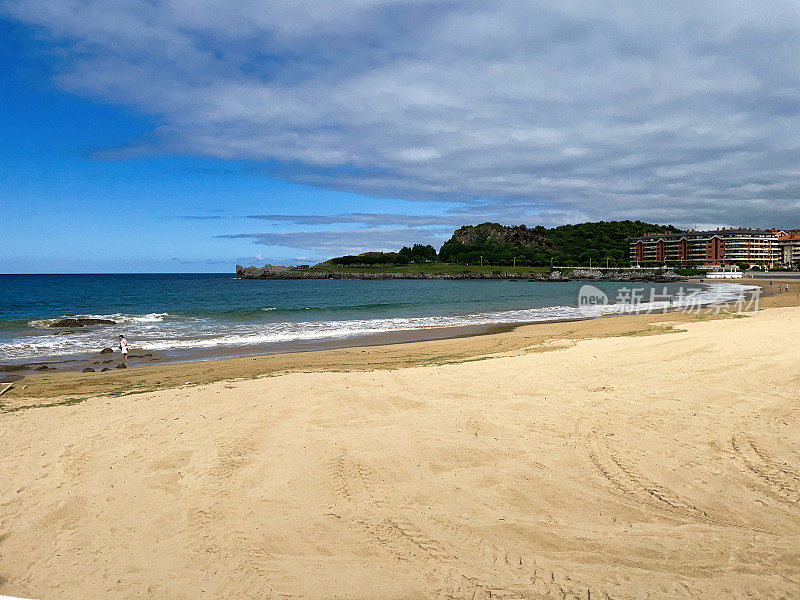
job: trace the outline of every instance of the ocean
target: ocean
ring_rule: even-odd
[[[693,301],[707,303],[731,299],[741,287],[730,283],[698,284],[657,284],[593,283],[608,297],[611,304],[585,310],[579,307],[579,291],[584,282],[538,282],[498,280],[238,280],[231,273],[201,274],[0,275],[0,364],[81,358],[109,346],[116,350],[118,333],[125,334],[133,351],[147,351],[178,360],[277,352],[318,347],[319,343],[349,345],[371,335],[449,327],[482,326],[575,319],[631,311],[629,290],[639,289],[640,298],[657,309],[669,304],[667,296],[672,296],[679,305],[682,290],[697,289]],[[67,329],[49,328],[55,319],[78,316],[111,319],[116,324]]]

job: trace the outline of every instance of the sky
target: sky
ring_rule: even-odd
[[[635,219],[687,228],[734,226],[800,228],[800,4],[796,0],[746,1],[464,1],[276,0],[270,1],[0,0],[0,212],[5,226],[0,241],[0,273],[232,271],[233,265],[314,263],[336,255],[428,243],[438,246],[459,226],[487,221],[548,226],[597,220]]]

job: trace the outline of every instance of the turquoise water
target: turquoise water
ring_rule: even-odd
[[[279,351],[281,344],[322,340],[346,340],[370,334],[426,328],[544,321],[585,317],[577,308],[581,282],[554,283],[488,280],[238,280],[231,274],[111,274],[107,275],[0,275],[0,361],[39,360],[55,357],[81,356],[107,346],[116,347],[116,335],[124,332],[133,348],[171,353],[184,351],[247,348]],[[67,334],[47,326],[52,320],[69,316],[93,316],[115,320],[115,325],[82,328]],[[659,296],[677,294],[682,286],[635,284],[647,299],[652,292]],[[597,283],[613,304],[621,289],[630,288],[631,284]],[[703,289],[709,299],[730,288],[730,284],[714,284]]]

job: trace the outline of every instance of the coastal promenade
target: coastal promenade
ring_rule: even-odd
[[[50,375],[50,386],[63,386],[61,396],[46,397],[42,383],[3,397],[0,502],[0,594],[36,598],[464,598],[614,598],[793,598],[800,587],[800,412],[796,342],[800,337],[800,314],[793,281],[790,293],[765,298],[767,309],[751,315],[669,314],[528,326],[493,335],[392,346],[137,369],[115,375],[134,393],[76,393],[81,374]]]

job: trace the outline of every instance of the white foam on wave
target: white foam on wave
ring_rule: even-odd
[[[362,319],[358,320],[285,322],[243,326],[219,336],[180,340],[161,340],[143,343],[141,347],[148,350],[191,349],[239,346],[253,346],[286,342],[340,339],[387,332],[421,329],[498,324],[543,322],[649,312],[663,312],[733,301],[741,297],[742,292],[758,287],[736,284],[711,284],[693,293],[674,297],[672,304],[668,299],[649,302],[607,304],[595,307],[588,314],[585,307],[558,306],[467,314],[468,315]]]
[[[666,311],[734,301],[747,291],[758,287],[727,283],[705,284],[692,294],[674,296],[672,306],[668,299],[634,304],[619,303],[596,306],[587,311],[587,307],[557,306],[451,315],[315,321],[287,321],[223,323],[207,320],[170,319],[168,313],[151,313],[143,315],[74,315],[89,318],[108,318],[127,325],[126,331],[133,347],[148,350],[175,350],[206,349],[218,347],[242,347],[308,341],[341,339],[397,331],[461,326],[542,322],[599,317],[608,315]],[[0,343],[0,356],[10,360],[20,360],[53,356],[77,355],[97,351],[104,347],[115,344],[115,326],[80,329],[82,335],[58,335],[51,329],[51,333],[19,337]]]
[[[150,313],[143,315],[136,315],[125,318],[128,316],[123,315],[122,319],[116,322],[121,324],[136,323],[150,323],[161,322],[169,316],[168,313]]]

